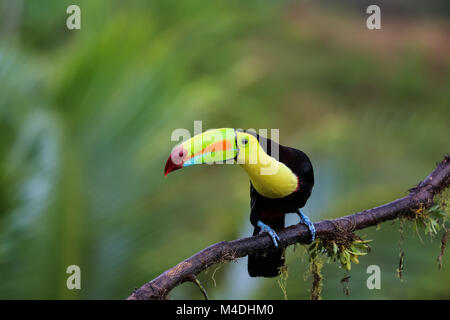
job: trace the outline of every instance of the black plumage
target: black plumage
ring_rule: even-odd
[[[310,160],[304,152],[296,149],[278,144],[269,139],[253,134],[258,140],[261,146],[268,155],[272,156],[272,148],[278,147],[279,152],[277,160],[287,166],[297,176],[299,184],[297,190],[289,195],[282,198],[268,198],[258,193],[251,183],[250,187],[251,209],[250,221],[255,228],[253,234],[254,236],[260,232],[260,228],[256,225],[259,220],[261,221],[276,231],[284,228],[285,220],[285,214],[290,213],[295,213],[305,205],[311,194],[314,183],[314,177],[313,168]],[[279,273],[279,269],[284,263],[284,249],[277,249],[264,254],[257,254],[249,255],[248,262],[248,271],[251,277],[276,277]]]

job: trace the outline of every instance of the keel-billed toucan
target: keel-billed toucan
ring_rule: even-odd
[[[265,231],[270,235],[275,246],[280,249],[263,254],[249,254],[248,267],[249,276],[273,277],[279,275],[279,269],[284,263],[283,249],[278,247],[279,238],[275,231],[284,228],[285,213],[298,213],[302,223],[307,224],[313,241],[315,236],[315,228],[308,218],[299,211],[305,204],[310,196],[314,182],[313,168],[308,156],[302,151],[281,145],[269,139],[263,137],[253,132],[246,132],[229,128],[221,128],[207,131],[197,135],[175,147],[171,153],[165,167],[165,175],[172,171],[191,165],[221,163],[239,164],[247,173],[250,179],[251,211],[250,220],[254,228],[253,236]]]

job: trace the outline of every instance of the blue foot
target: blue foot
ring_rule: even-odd
[[[311,241],[312,243],[315,239],[315,235],[316,231],[314,226],[313,224],[308,217],[301,212],[299,208],[298,210],[298,214],[300,217],[300,222],[306,225],[308,228],[311,235]]]
[[[278,241],[280,241],[280,239],[276,232],[270,227],[262,222],[263,221],[258,221],[257,224],[257,226],[261,228],[261,232],[260,230],[259,234],[264,233],[268,233],[272,239],[273,243],[274,243],[275,247],[278,247]]]

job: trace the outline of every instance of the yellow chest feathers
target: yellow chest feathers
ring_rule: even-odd
[[[241,165],[248,174],[253,185],[257,192],[267,198],[281,198],[289,195],[298,189],[298,178],[286,165],[267,155],[261,148],[258,153],[259,154],[255,163],[245,163]]]

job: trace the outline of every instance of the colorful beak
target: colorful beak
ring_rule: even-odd
[[[165,176],[172,171],[188,166],[200,164],[207,164],[222,163],[226,161],[236,159],[238,153],[238,149],[236,145],[236,134],[234,129],[230,128],[221,128],[207,131],[195,136],[175,147],[172,151],[165,165]]]

